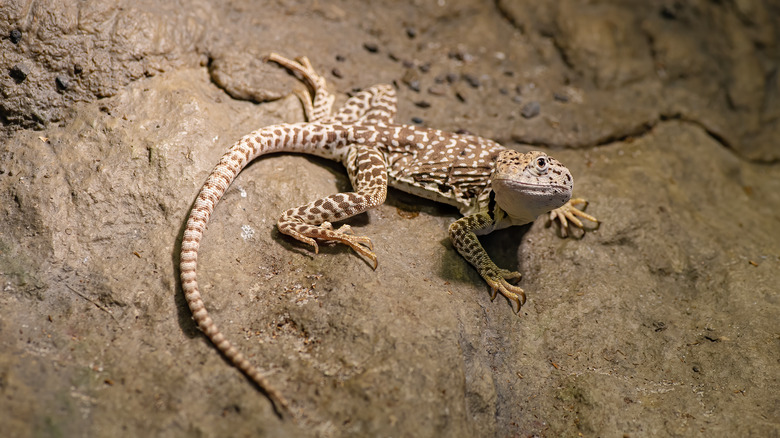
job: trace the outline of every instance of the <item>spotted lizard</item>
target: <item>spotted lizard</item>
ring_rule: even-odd
[[[389,186],[426,198],[456,206],[464,216],[449,225],[449,234],[457,251],[474,266],[490,287],[492,300],[500,293],[515,305],[517,314],[526,300],[524,290],[509,282],[520,279],[521,273],[496,267],[476,237],[508,226],[527,224],[549,211],[551,220],[559,220],[564,238],[570,222],[582,229],[581,218],[598,223],[596,219],[576,207],[587,203],[582,199],[572,199],[573,179],[568,169],[555,159],[542,152],[519,153],[488,139],[395,123],[396,99],[394,87],[387,85],[373,86],[349,98],[341,110],[331,115],[334,96],[327,91],[325,79],[315,71],[306,57],[294,61],[273,53],[265,58],[296,74],[307,86],[309,90],[296,92],[302,103],[308,122],[275,125],[262,128],[243,137],[226,152],[204,183],[191,209],[182,240],[180,259],[180,271],[182,288],[195,322],[222,354],[259,386],[274,404],[278,413],[289,412],[288,402],[220,331],[204,305],[196,278],[198,250],[204,231],[217,203],[243,168],[257,157],[276,152],[292,152],[316,155],[343,163],[354,188],[352,192],[334,194],[284,212],[278,222],[279,231],[313,247],[318,252],[318,241],[343,243],[362,256],[376,269],[377,260],[370,238],[354,235],[348,224],[336,229],[331,223],[362,213],[383,203]]]

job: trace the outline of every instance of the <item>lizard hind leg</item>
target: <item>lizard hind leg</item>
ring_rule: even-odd
[[[333,117],[333,121],[343,123],[388,124],[392,124],[397,110],[396,91],[391,85],[383,84],[373,86],[359,92],[350,98],[346,102]]]
[[[295,93],[303,103],[307,118],[309,122],[314,122],[323,121],[330,117],[332,107],[335,97],[328,92],[325,78],[316,72],[307,57],[300,57],[295,60],[291,60],[275,53],[271,53],[265,57],[265,62],[274,62],[285,68],[299,77],[308,87],[312,93],[306,92],[297,92]]]
[[[372,206],[365,197],[355,192],[331,195],[302,206],[285,211],[278,223],[279,231],[302,242],[312,246],[316,255],[319,251],[317,240],[342,243],[370,261],[372,267],[376,270],[377,258],[373,251],[374,246],[368,237],[354,235],[349,225],[344,225],[337,229],[326,219],[341,220],[363,212]]]
[[[380,205],[384,202],[387,191],[387,177],[384,159],[379,151],[370,147],[354,148],[347,163],[347,168],[356,191],[331,195],[302,206],[287,210],[278,221],[278,228],[281,232],[309,245],[313,246],[315,253],[319,252],[317,240],[330,241],[345,244],[370,261],[373,268],[377,268],[377,258],[373,251],[373,244],[368,237],[354,235],[349,225],[344,225],[335,230],[331,222],[346,219]]]

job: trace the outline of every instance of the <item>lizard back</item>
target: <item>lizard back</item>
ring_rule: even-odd
[[[463,214],[470,214],[484,208],[487,204],[491,189],[490,178],[495,167],[495,159],[504,147],[494,141],[470,135],[454,134],[434,129],[421,128],[407,125],[375,125],[371,126],[356,126],[354,136],[358,139],[362,137],[369,137],[384,155],[387,163],[388,184],[403,191],[428,199],[457,206]]]

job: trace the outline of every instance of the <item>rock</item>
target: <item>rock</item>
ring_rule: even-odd
[[[523,106],[521,110],[521,114],[524,118],[529,119],[533,118],[539,115],[541,108],[539,102],[535,101],[531,101]]]
[[[18,44],[19,40],[20,42],[22,38],[22,32],[18,29],[13,29],[9,34],[9,38],[12,43],[14,44]]]
[[[65,76],[60,75],[55,78],[55,82],[59,90],[66,90],[71,87],[70,86],[70,80]]]
[[[21,83],[27,78],[30,73],[30,69],[27,65],[23,63],[19,63],[10,68],[9,74],[17,83]]]
[[[25,31],[18,45],[2,38],[4,65],[28,64],[30,73],[20,85],[7,73],[2,78],[3,139],[0,149],[0,417],[6,436],[472,436],[777,435],[778,395],[776,342],[780,261],[777,214],[780,209],[780,171],[776,156],[777,75],[762,75],[767,98],[756,108],[757,65],[733,66],[721,58],[738,55],[720,37],[766,40],[772,20],[754,18],[761,7],[739,0],[739,21],[719,33],[710,31],[727,8],[716,2],[676,7],[666,19],[653,3],[615,12],[616,5],[593,4],[605,17],[579,21],[549,2],[499,2],[503,15],[484,4],[460,3],[380,6],[348,1],[349,14],[322,14],[275,2],[258,14],[254,2],[234,2],[230,11],[202,2],[183,10],[165,2],[146,2],[143,13],[131,4],[85,3],[75,10],[56,4],[9,8],[1,27]],[[603,223],[580,238],[560,239],[541,217],[531,226],[503,229],[481,239],[499,266],[522,271],[528,301],[519,319],[501,299],[491,302],[488,287],[448,242],[447,227],[458,215],[455,209],[392,190],[385,205],[348,221],[357,233],[372,237],[380,262],[376,272],[346,248],[322,244],[319,254],[278,233],[273,225],[283,210],[350,187],[342,166],[321,159],[284,154],[262,158],[244,170],[218,205],[201,246],[198,275],[205,302],[222,332],[263,369],[300,415],[296,423],[276,418],[267,399],[218,353],[195,328],[180,289],[176,265],[185,218],[201,184],[230,143],[260,126],[304,120],[301,104],[291,92],[299,83],[282,69],[259,61],[271,49],[287,56],[307,55],[322,73],[337,67],[344,77],[334,84],[338,106],[352,88],[402,80],[404,67],[359,45],[368,39],[411,60],[432,61],[422,89],[428,90],[440,76],[447,94],[428,93],[425,126],[452,130],[463,128],[518,149],[546,149],[573,171],[576,192]],[[654,36],[634,46],[653,50],[622,57],[603,52],[599,62],[562,56],[552,41],[613,20],[624,17]],[[518,105],[499,91],[523,83],[523,102],[537,101],[546,110],[530,120],[521,118]],[[464,62],[447,53],[470,53],[469,73],[491,77],[476,90],[462,83],[446,85],[446,74],[461,78]],[[400,87],[398,120],[412,119],[415,92]],[[678,35],[715,48],[689,55],[670,45]],[[735,59],[765,58],[769,46],[747,44]],[[633,45],[633,29],[620,23],[619,40]],[[59,75],[71,80],[66,94],[56,90]],[[567,104],[553,104],[555,92],[565,92]],[[739,108],[729,108],[730,94],[740,94]],[[559,31],[562,20],[576,20],[566,32]],[[506,53],[502,61],[480,54]],[[411,41],[405,28],[419,29]],[[731,86],[730,78],[751,79]],[[395,33],[380,32],[393,22]]]

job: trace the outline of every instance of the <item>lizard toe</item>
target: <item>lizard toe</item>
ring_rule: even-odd
[[[566,202],[562,207],[554,209],[549,212],[548,221],[550,223],[559,222],[560,236],[564,238],[569,236],[571,227],[576,227],[586,232],[586,227],[580,219],[580,217],[596,224],[595,228],[589,228],[590,230],[597,229],[600,224],[597,218],[584,212],[579,206],[587,207],[588,203],[585,199],[580,198],[576,198]]]
[[[491,301],[493,301],[500,292],[505,298],[512,304],[513,312],[519,316],[522,307],[526,301],[526,296],[524,290],[517,286],[510,284],[503,277],[498,276],[491,278],[484,277],[491,289]]]

